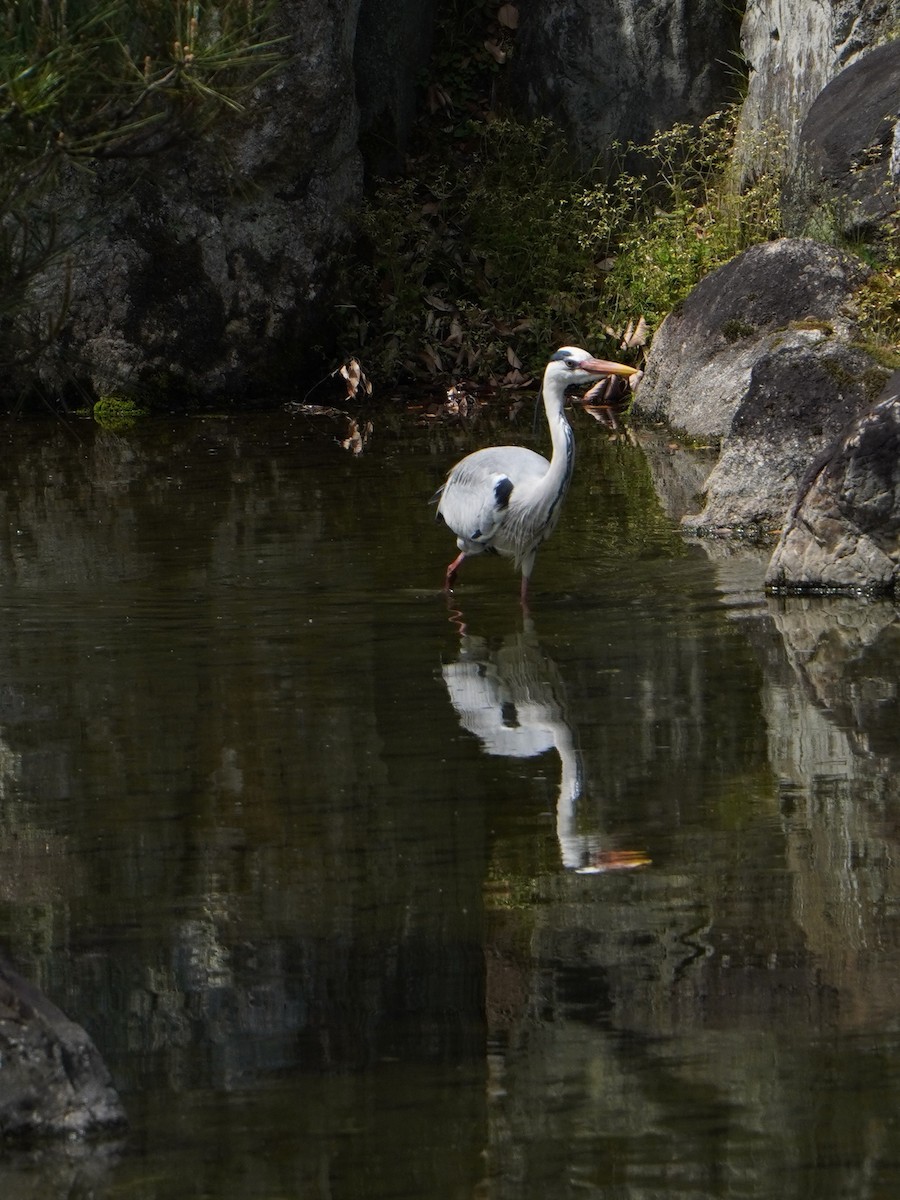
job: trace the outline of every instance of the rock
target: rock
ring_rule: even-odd
[[[740,122],[744,145],[744,176],[750,177],[771,164],[773,157],[778,165],[795,165],[801,125],[817,96],[849,63],[890,34],[894,15],[887,0],[808,0],[800,5],[782,0],[758,0],[747,6],[741,29],[741,50],[751,72]]]
[[[683,527],[695,533],[766,535],[779,530],[809,464],[853,417],[867,409],[888,375],[867,354],[836,339],[800,331],[782,343],[763,347],[752,369],[747,392],[736,413],[718,461],[705,483],[705,506],[701,514],[685,517]]]
[[[814,464],[805,478],[767,570],[766,585],[772,591],[812,591],[898,593],[900,580],[900,372],[895,372],[879,401],[864,416],[853,422]]]
[[[727,57],[738,49],[740,15],[737,9],[714,0],[699,0],[688,7],[665,0],[548,0],[522,7],[509,88],[517,110],[526,117],[551,116],[569,135],[573,155],[584,165],[609,155],[612,142],[646,142],[658,131],[679,122],[698,122],[733,98],[734,76]]]
[[[853,289],[865,279],[867,270],[855,257],[808,239],[786,239],[754,246],[705,278],[664,321],[655,335],[644,375],[635,399],[634,412],[653,419],[661,419],[690,438],[723,437],[730,432],[735,413],[747,395],[754,362],[779,347],[806,345],[829,337],[848,338],[857,332],[850,303]]]
[[[358,115],[354,97],[352,51],[358,0],[340,20],[328,0],[279,0],[277,21],[287,38],[288,63],[267,81],[249,103],[250,118],[221,123],[215,133],[146,162],[99,163],[94,173],[71,172],[54,200],[65,221],[60,240],[72,242],[68,307],[63,334],[44,351],[37,366],[48,392],[65,393],[75,382],[98,394],[116,393],[166,403],[184,399],[237,396],[284,387],[304,360],[328,274],[347,236],[345,211],[361,196],[362,166],[357,146]],[[59,312],[59,277],[39,282],[33,296],[45,311]]]
[[[787,226],[802,229],[821,218],[823,205],[825,219],[848,237],[859,236],[896,212],[900,206],[900,40],[879,46],[851,64],[818,95],[801,127],[797,163],[786,192],[785,212]]]
[[[405,150],[416,114],[416,92],[419,78],[430,57],[436,5],[436,0],[361,0],[354,52],[356,95],[360,109],[359,143],[369,177],[389,177],[401,172],[405,164]]]
[[[798,486],[809,465],[850,420],[868,409],[884,385],[888,372],[850,342],[859,335],[853,314],[853,289],[867,277],[867,269],[854,257],[808,239],[786,239],[753,247],[700,282],[679,309],[666,318],[655,337],[635,402],[635,413],[664,421],[691,438],[723,437],[721,456],[706,481],[704,511],[684,518],[685,527],[696,533],[764,534],[780,529]]]
[[[80,1137],[121,1130],[126,1123],[125,1114],[106,1067],[88,1034],[4,963],[0,964],[0,1135],[14,1138]]]
[[[426,53],[434,0],[396,4],[389,23],[380,22],[381,0],[355,0],[340,6],[329,0],[278,0],[272,26],[286,37],[284,66],[265,82],[250,101],[246,118],[222,121],[214,132],[145,162],[98,163],[93,173],[72,170],[52,199],[60,214],[60,239],[73,245],[68,259],[33,282],[34,310],[62,320],[63,330],[18,377],[8,373],[0,384],[0,398],[13,403],[36,370],[49,396],[71,393],[119,394],[163,404],[234,397],[246,402],[288,394],[299,371],[319,365],[322,328],[329,319],[328,286],[350,240],[349,215],[363,196],[363,163],[358,143],[361,124],[368,137],[390,136],[392,153],[402,153],[411,118],[411,99]],[[373,80],[384,61],[393,64],[379,88]],[[357,98],[357,71],[365,110],[360,114]]]

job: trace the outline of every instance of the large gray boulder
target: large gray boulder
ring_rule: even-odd
[[[125,1113],[100,1054],[84,1029],[70,1020],[41,993],[0,960],[0,1136],[24,1139],[52,1137],[80,1137],[118,1131],[126,1124]]]
[[[754,364],[767,352],[833,337],[847,341],[858,332],[852,305],[852,292],[865,278],[868,270],[853,256],[808,239],[786,239],[754,246],[702,280],[690,294],[663,322],[655,336],[634,405],[635,413],[663,421],[690,438],[720,438],[730,433],[735,412],[746,397]]]
[[[786,191],[785,213],[788,224],[803,230],[823,218],[850,238],[872,230],[900,209],[900,39],[880,46],[856,60],[822,90],[811,107],[800,131],[797,163]]]
[[[900,593],[900,372],[893,374],[882,399],[863,416],[852,423],[813,465],[804,479],[765,576],[767,587],[776,591],[810,591]]]
[[[717,0],[699,0],[688,6],[665,0],[546,0],[522,7],[510,85],[515,106],[525,116],[550,116],[568,133],[573,157],[584,165],[609,156],[612,143],[645,142],[656,132],[681,121],[698,122],[734,98],[734,73],[728,59],[738,48],[740,16],[737,6],[724,5]]]
[[[854,288],[867,277],[867,269],[853,256],[804,238],[755,246],[702,281],[678,310],[666,318],[654,340],[635,402],[635,413],[662,421],[694,439],[722,439],[720,456],[704,484],[704,511],[684,517],[685,526],[696,533],[765,535],[779,529],[807,468],[851,420],[869,408],[884,385],[888,372],[853,343],[860,335],[853,304]]]
[[[768,166],[795,165],[802,124],[815,100],[829,82],[858,57],[888,35],[896,18],[889,0],[805,0],[801,3],[786,3],[782,0],[759,0],[746,6],[741,32],[741,49],[750,73],[740,121],[744,144],[743,170],[747,177]]]

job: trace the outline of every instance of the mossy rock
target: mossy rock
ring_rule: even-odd
[[[120,432],[133,427],[137,421],[148,415],[148,410],[132,400],[115,396],[102,396],[95,403],[92,410],[94,420],[103,428],[116,432]]]

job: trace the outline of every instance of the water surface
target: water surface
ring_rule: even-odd
[[[537,559],[530,617],[522,615],[510,566],[490,559],[465,565],[451,605],[438,588],[454,545],[425,502],[457,455],[491,434],[380,429],[362,457],[345,452],[333,432],[284,414],[154,422],[118,436],[83,424],[20,423],[6,430],[0,486],[0,939],[16,966],[95,1039],[129,1111],[130,1133],[110,1145],[8,1153],[0,1160],[3,1197],[135,1196],[144,1199],[563,1197],[884,1197],[900,1187],[900,930],[897,783],[900,631],[894,606],[837,600],[765,600],[762,555],[683,541],[653,484],[671,504],[673,451],[618,442],[581,423],[579,467],[561,527]]]

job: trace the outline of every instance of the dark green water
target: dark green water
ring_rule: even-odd
[[[761,559],[683,543],[657,501],[645,453],[579,424],[579,468],[561,528],[537,560],[530,621],[522,618],[512,569],[496,560],[467,564],[450,608],[438,588],[454,545],[425,502],[467,442],[380,432],[360,459],[290,415],[154,425],[124,436],[47,424],[14,426],[5,440],[0,487],[0,941],[17,967],[96,1040],[131,1118],[128,1136],[109,1145],[0,1156],[0,1197],[124,1197],[140,1200],[441,1200],[445,1198],[884,1197],[900,1194],[900,809],[898,803],[900,628],[894,607],[851,601],[765,601]],[[652,477],[667,482],[670,458],[656,447]]]

